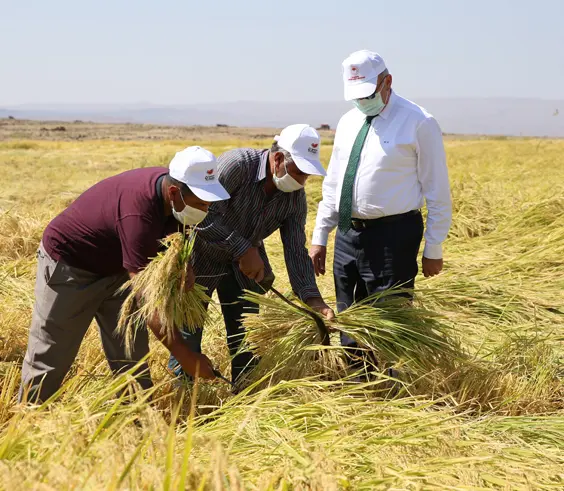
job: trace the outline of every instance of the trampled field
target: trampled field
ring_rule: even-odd
[[[563,489],[564,483],[564,140],[450,139],[446,142],[455,210],[453,226],[445,250],[445,272],[435,279],[418,278],[417,288],[423,306],[444,316],[465,351],[464,362],[436,368],[392,397],[377,390],[384,381],[361,385],[341,381],[291,380],[233,397],[223,382],[200,383],[195,396],[181,397],[166,369],[167,353],[155,341],[150,364],[157,385],[157,401],[150,407],[142,396],[125,405],[114,396],[128,378],[111,379],[94,326],[90,330],[59,400],[47,407],[24,408],[16,405],[20,363],[25,350],[33,298],[36,248],[46,223],[85,188],[103,178],[137,166],[166,165],[175,151],[193,143],[187,140],[129,141],[96,140],[64,141],[24,140],[13,136],[0,141],[0,430],[0,489],[9,489],[371,489]],[[215,313],[206,329],[205,351],[225,374],[229,371],[222,324]],[[239,146],[269,146],[270,139],[237,139],[226,134],[224,140],[212,136],[198,143],[217,153]],[[267,243],[280,290],[289,289],[277,235]],[[312,231],[322,180],[311,179],[307,187],[309,203],[308,238]],[[333,301],[332,275],[320,279],[322,292]],[[331,148],[326,138],[321,158],[327,164]]]

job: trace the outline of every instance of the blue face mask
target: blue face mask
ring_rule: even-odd
[[[385,103],[384,103],[380,92],[377,92],[373,98],[369,99],[358,99],[352,100],[357,109],[363,113],[368,116],[377,116],[385,107]]]

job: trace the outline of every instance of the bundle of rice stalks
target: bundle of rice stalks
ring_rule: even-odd
[[[413,302],[397,294],[403,291],[399,289],[392,289],[377,294],[355,304],[338,315],[336,329],[355,341],[363,349],[375,355],[379,365],[401,364],[412,369],[419,374],[423,374],[434,367],[445,363],[450,364],[463,357],[462,349],[452,334],[452,326],[448,324],[435,312],[425,309],[417,299]],[[431,292],[425,291],[426,297]]]
[[[395,296],[399,289],[374,295],[342,312],[328,326],[332,331],[343,333],[357,342],[360,348],[377,359],[379,367],[400,364],[411,369],[415,375],[420,375],[442,363],[453,363],[460,355],[460,348],[451,336],[451,327],[440,320],[437,315],[420,307],[416,307],[404,298]],[[259,367],[278,370],[278,376],[293,378],[316,374],[321,369],[325,373],[338,373],[344,367],[345,351],[337,338],[331,347],[321,346],[321,334],[312,318],[301,310],[293,308],[281,299],[248,292],[244,298],[262,307],[259,315],[245,315],[244,324],[247,331],[244,344],[260,359]],[[301,308],[314,312],[306,305],[297,301]]]
[[[117,332],[125,338],[127,355],[131,353],[134,337],[137,329],[144,328],[155,315],[160,323],[162,332],[170,340],[179,329],[187,329],[192,331],[197,327],[202,326],[206,319],[207,313],[204,303],[212,302],[204,287],[197,284],[189,291],[185,291],[187,269],[193,249],[196,234],[173,233],[161,241],[166,250],[157,255],[144,270],[122,286],[120,291],[130,291],[122,307]]]
[[[276,371],[279,377],[291,379],[300,378],[315,374],[339,372],[344,366],[344,360],[342,351],[331,347],[324,346],[322,336],[314,320],[306,312],[313,312],[306,304],[297,299],[291,300],[300,308],[295,308],[277,297],[247,291],[243,298],[259,305],[261,310],[259,314],[244,314],[244,325],[247,332],[241,350],[251,350],[260,361],[257,367],[257,373],[261,374],[272,371]]]

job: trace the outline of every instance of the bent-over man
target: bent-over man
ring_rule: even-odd
[[[304,185],[309,176],[322,176],[327,173],[319,161],[320,137],[314,128],[304,124],[296,124],[285,128],[270,149],[241,148],[226,152],[218,158],[219,179],[231,196],[229,201],[211,204],[209,215],[200,225],[194,251],[194,270],[197,282],[207,287],[209,296],[217,290],[225,323],[229,350],[232,356],[232,379],[234,383],[255,364],[250,352],[238,352],[244,333],[241,318],[243,312],[258,312],[256,305],[240,300],[244,289],[263,293],[257,283],[273,273],[262,241],[279,229],[283,247],[287,270],[294,293],[311,307],[327,317],[332,318],[333,313],[323,300],[317,286],[313,267],[306,248],[305,226],[307,215],[307,205]],[[201,351],[202,329],[193,334],[185,333],[186,338],[194,351]],[[173,355],[168,366],[178,375],[183,373]]]
[[[217,179],[217,163],[213,154],[201,147],[190,147],[177,153],[170,163],[170,168],[158,167],[134,169],[103,180],[87,190],[46,227],[37,254],[38,262],[33,313],[27,350],[22,369],[22,383],[19,397],[44,401],[57,391],[74,360],[88,328],[95,317],[98,326],[104,351],[111,369],[115,373],[130,369],[149,352],[148,332],[141,330],[137,333],[131,358],[127,360],[123,340],[115,335],[120,309],[128,293],[115,294],[128,279],[140,272],[158,252],[160,240],[171,233],[182,230],[180,223],[187,225],[196,224],[204,218],[211,202],[228,199],[229,195]],[[179,335],[171,340],[164,337],[159,325],[150,322],[149,327],[176,357],[187,372],[195,375],[197,368],[203,378],[214,378],[212,368],[205,356],[192,351]],[[143,388],[152,386],[146,364],[138,380]]]

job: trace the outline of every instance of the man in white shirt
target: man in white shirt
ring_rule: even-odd
[[[442,243],[446,238],[450,227],[452,211],[448,174],[441,130],[436,120],[424,109],[391,91],[392,79],[381,56],[371,51],[363,50],[352,53],[343,63],[343,73],[345,98],[356,106],[342,117],[337,127],[333,151],[323,189],[323,199],[320,203],[310,253],[317,276],[325,273],[326,249],[329,233],[337,226],[334,262],[334,274],[338,311],[343,310],[366,297],[393,287],[413,288],[418,269],[417,258],[423,236],[425,241],[422,263],[423,274],[427,277],[439,274],[443,268]],[[342,335],[341,342],[355,359],[360,354],[351,338]],[[425,231],[421,211],[425,200],[428,212]]]

